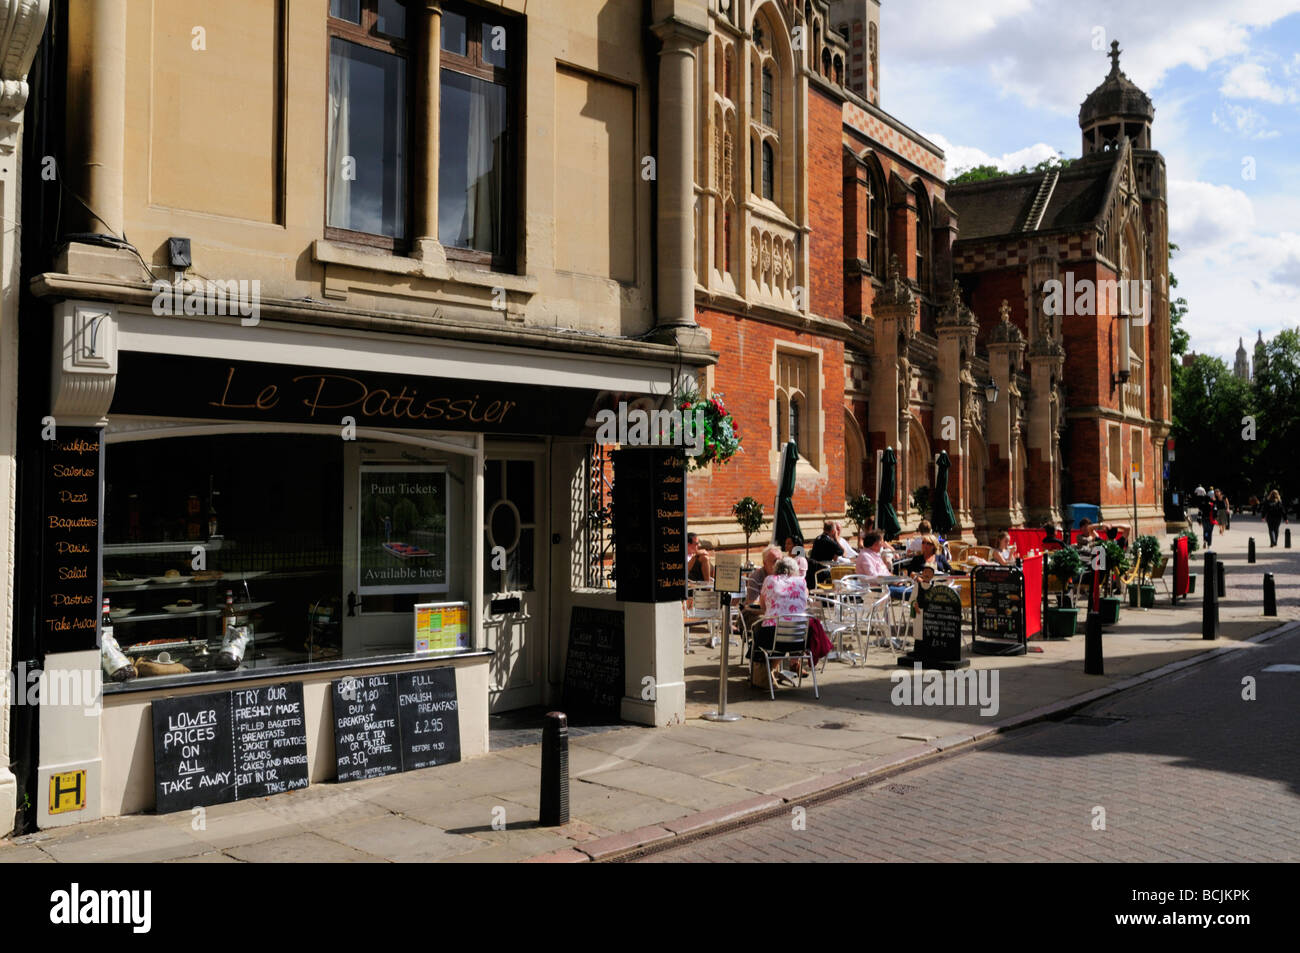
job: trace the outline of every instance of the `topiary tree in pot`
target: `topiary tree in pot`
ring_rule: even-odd
[[[1060,549],[1053,550],[1048,553],[1048,573],[1060,582],[1062,590],[1057,596],[1057,608],[1070,608],[1068,590],[1070,585],[1081,576],[1084,566],[1082,558],[1076,549],[1067,546]]]
[[[733,515],[745,536],[745,557],[746,565],[750,564],[750,541],[753,534],[759,531],[763,522],[763,505],[752,497],[746,496],[736,502],[733,506]]]
[[[863,532],[863,527],[875,516],[875,503],[869,496],[864,493],[856,496],[847,501],[846,508],[847,518],[855,524],[859,537]]]

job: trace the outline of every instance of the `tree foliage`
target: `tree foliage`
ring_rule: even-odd
[[[1222,359],[1207,355],[1196,355],[1174,380],[1172,437],[1176,440],[1176,462],[1184,495],[1197,485],[1221,487],[1228,492],[1230,499],[1238,499],[1243,492],[1261,492],[1252,488],[1256,457],[1260,449],[1259,441],[1243,440],[1244,420],[1254,414],[1254,395],[1250,384],[1234,375]]]
[[[957,185],[991,180],[1016,175],[1047,171],[1053,169],[1064,169],[1076,160],[1059,157],[1042,160],[1031,168],[1024,165],[1014,171],[1001,169],[994,165],[988,164],[974,166],[961,172],[948,181],[950,185]]]

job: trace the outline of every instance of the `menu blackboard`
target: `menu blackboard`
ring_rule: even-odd
[[[972,573],[974,616],[973,651],[985,654],[1024,654],[1026,650],[1025,585],[1024,574],[1017,567],[977,566]],[[990,644],[979,641],[993,638],[998,643]]]
[[[305,716],[301,683],[281,683],[251,688],[154,700],[152,708],[156,802],[156,813],[169,813],[190,808],[270,795],[309,786]]]
[[[624,615],[619,611],[574,606],[572,612],[564,678],[563,703],[567,714],[616,722],[621,718],[621,703],[625,690]]]
[[[332,682],[335,749],[338,781],[362,780],[402,771],[400,736],[397,717],[396,685],[390,675],[351,677]]]
[[[962,658],[962,624],[960,595],[948,586],[937,583],[918,593],[916,603],[921,613],[922,635],[915,644],[913,651],[899,658],[898,665],[909,667],[918,663],[924,667],[950,669],[968,667],[969,661]]]
[[[97,631],[101,613],[100,554],[102,539],[102,502],[101,485],[103,452],[101,428],[60,426],[43,446],[42,581],[39,627],[41,641],[47,653],[94,649],[99,644]]]
[[[364,779],[460,761],[460,747],[458,703],[454,668],[444,667],[340,680],[332,684],[337,777],[340,782]]]
[[[684,453],[679,448],[638,448],[613,451],[614,475],[613,504],[617,595],[622,602],[675,602],[685,597],[686,556],[685,485]]]

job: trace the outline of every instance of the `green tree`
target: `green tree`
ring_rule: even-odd
[[[950,185],[956,185],[993,180],[1004,177],[1066,168],[1076,160],[1065,158],[1058,154],[1058,156],[1040,161],[1032,169],[1022,164],[1016,171],[1003,170],[994,165],[988,164],[974,166],[961,172],[948,181]]]
[[[1260,441],[1244,439],[1245,419],[1254,415],[1254,397],[1250,384],[1234,376],[1223,360],[1207,355],[1197,355],[1178,377],[1174,385],[1172,434],[1176,439],[1178,469],[1185,477],[1185,490],[1197,484],[1223,487],[1234,500],[1256,482],[1252,474]]]
[[[1179,377],[1182,371],[1181,359],[1188,351],[1190,344],[1190,336],[1187,330],[1182,326],[1182,322],[1188,311],[1188,302],[1183,296],[1173,297],[1174,290],[1178,288],[1178,281],[1171,269],[1169,275],[1170,303],[1170,330],[1171,380],[1176,390]],[[1171,261],[1179,248],[1177,244],[1169,242],[1169,257]]]
[[[746,564],[749,563],[750,542],[751,536],[761,528],[763,520],[763,505],[752,497],[746,496],[737,501],[733,506],[733,515],[745,536],[745,554]]]
[[[1288,329],[1280,332],[1264,344],[1265,364],[1257,368],[1253,384],[1253,399],[1257,408],[1256,427],[1257,487],[1253,489],[1261,498],[1268,487],[1277,486],[1287,499],[1297,494],[1292,456],[1300,439],[1300,329]]]

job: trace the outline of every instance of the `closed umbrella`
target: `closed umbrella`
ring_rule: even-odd
[[[956,524],[956,517],[949,499],[947,490],[950,461],[946,451],[940,451],[936,461],[937,472],[932,503],[932,528],[940,536],[946,538]]]
[[[793,504],[793,495],[795,488],[795,477],[798,454],[797,445],[792,440],[783,446],[781,470],[781,480],[777,493],[773,526],[773,544],[783,547],[785,539],[792,537],[803,540],[802,534]]]
[[[881,462],[881,479],[876,524],[878,530],[884,534],[886,540],[891,541],[897,537],[901,529],[893,504],[896,491],[896,456],[892,447],[884,450]]]

